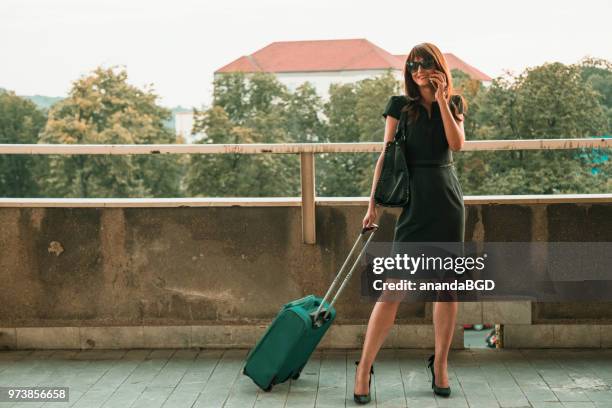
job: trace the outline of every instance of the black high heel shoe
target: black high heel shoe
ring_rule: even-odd
[[[359,395],[354,393],[354,401],[359,404],[366,404],[370,402],[371,400],[370,389],[372,376],[374,373],[373,364],[370,371],[369,382],[368,381],[369,386],[368,393],[364,395]],[[355,361],[355,365],[359,365],[359,361]]]
[[[432,376],[432,388],[435,394],[445,397],[451,396],[450,395],[451,391],[450,387],[438,387],[435,383],[435,377],[433,363],[434,365],[435,354],[433,354],[429,357],[429,361],[428,366],[430,368]]]

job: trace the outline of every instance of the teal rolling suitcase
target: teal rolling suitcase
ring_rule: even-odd
[[[262,337],[248,353],[243,373],[252,379],[256,385],[265,391],[270,391],[275,384],[283,383],[290,378],[297,379],[315,349],[334,320],[336,315],[334,304],[350,278],[378,226],[374,223],[371,227],[363,228],[340,270],[323,298],[312,295],[286,303],[278,313]],[[368,231],[371,231],[352,267],[345,277],[329,304],[328,300],[335,286],[340,282],[343,272],[348,264],[351,257]]]

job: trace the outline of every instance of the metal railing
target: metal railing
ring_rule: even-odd
[[[301,178],[302,238],[304,243],[312,244],[316,243],[315,216],[315,170],[314,155],[318,153],[381,153],[385,144],[381,142],[361,142],[359,143],[299,143],[277,144],[158,144],[101,145],[89,144],[0,144],[0,154],[87,155],[120,155],[143,154],[260,154],[264,153],[281,154],[300,154]],[[612,148],[612,138],[586,138],[493,140],[466,141],[461,151],[545,150],[592,148]]]

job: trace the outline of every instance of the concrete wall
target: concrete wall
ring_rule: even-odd
[[[294,205],[215,207],[126,208],[0,207],[0,347],[15,348],[75,347],[80,348],[105,347],[251,346],[285,302],[312,293],[323,295],[358,234],[366,208],[363,202],[332,202],[317,204],[317,244],[309,245],[301,243],[301,207]],[[495,241],[612,241],[612,199],[589,202],[506,202],[466,199],[466,240]],[[462,303],[453,347],[462,347],[462,323],[506,323],[506,347],[536,344],[533,326],[553,330],[552,326],[588,325],[589,335],[584,341],[589,347],[610,347],[612,316],[612,302],[593,304],[532,304],[528,302]],[[359,278],[352,280],[337,304],[338,318],[322,347],[359,347],[373,303],[361,299]],[[401,304],[394,330],[385,345],[392,347],[432,347],[431,303]],[[398,209],[380,209],[376,241],[391,241]]]

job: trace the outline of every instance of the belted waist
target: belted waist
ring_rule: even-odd
[[[451,161],[451,162],[440,163],[430,162],[408,162],[407,165],[409,167],[448,167],[453,165],[455,161]]]

